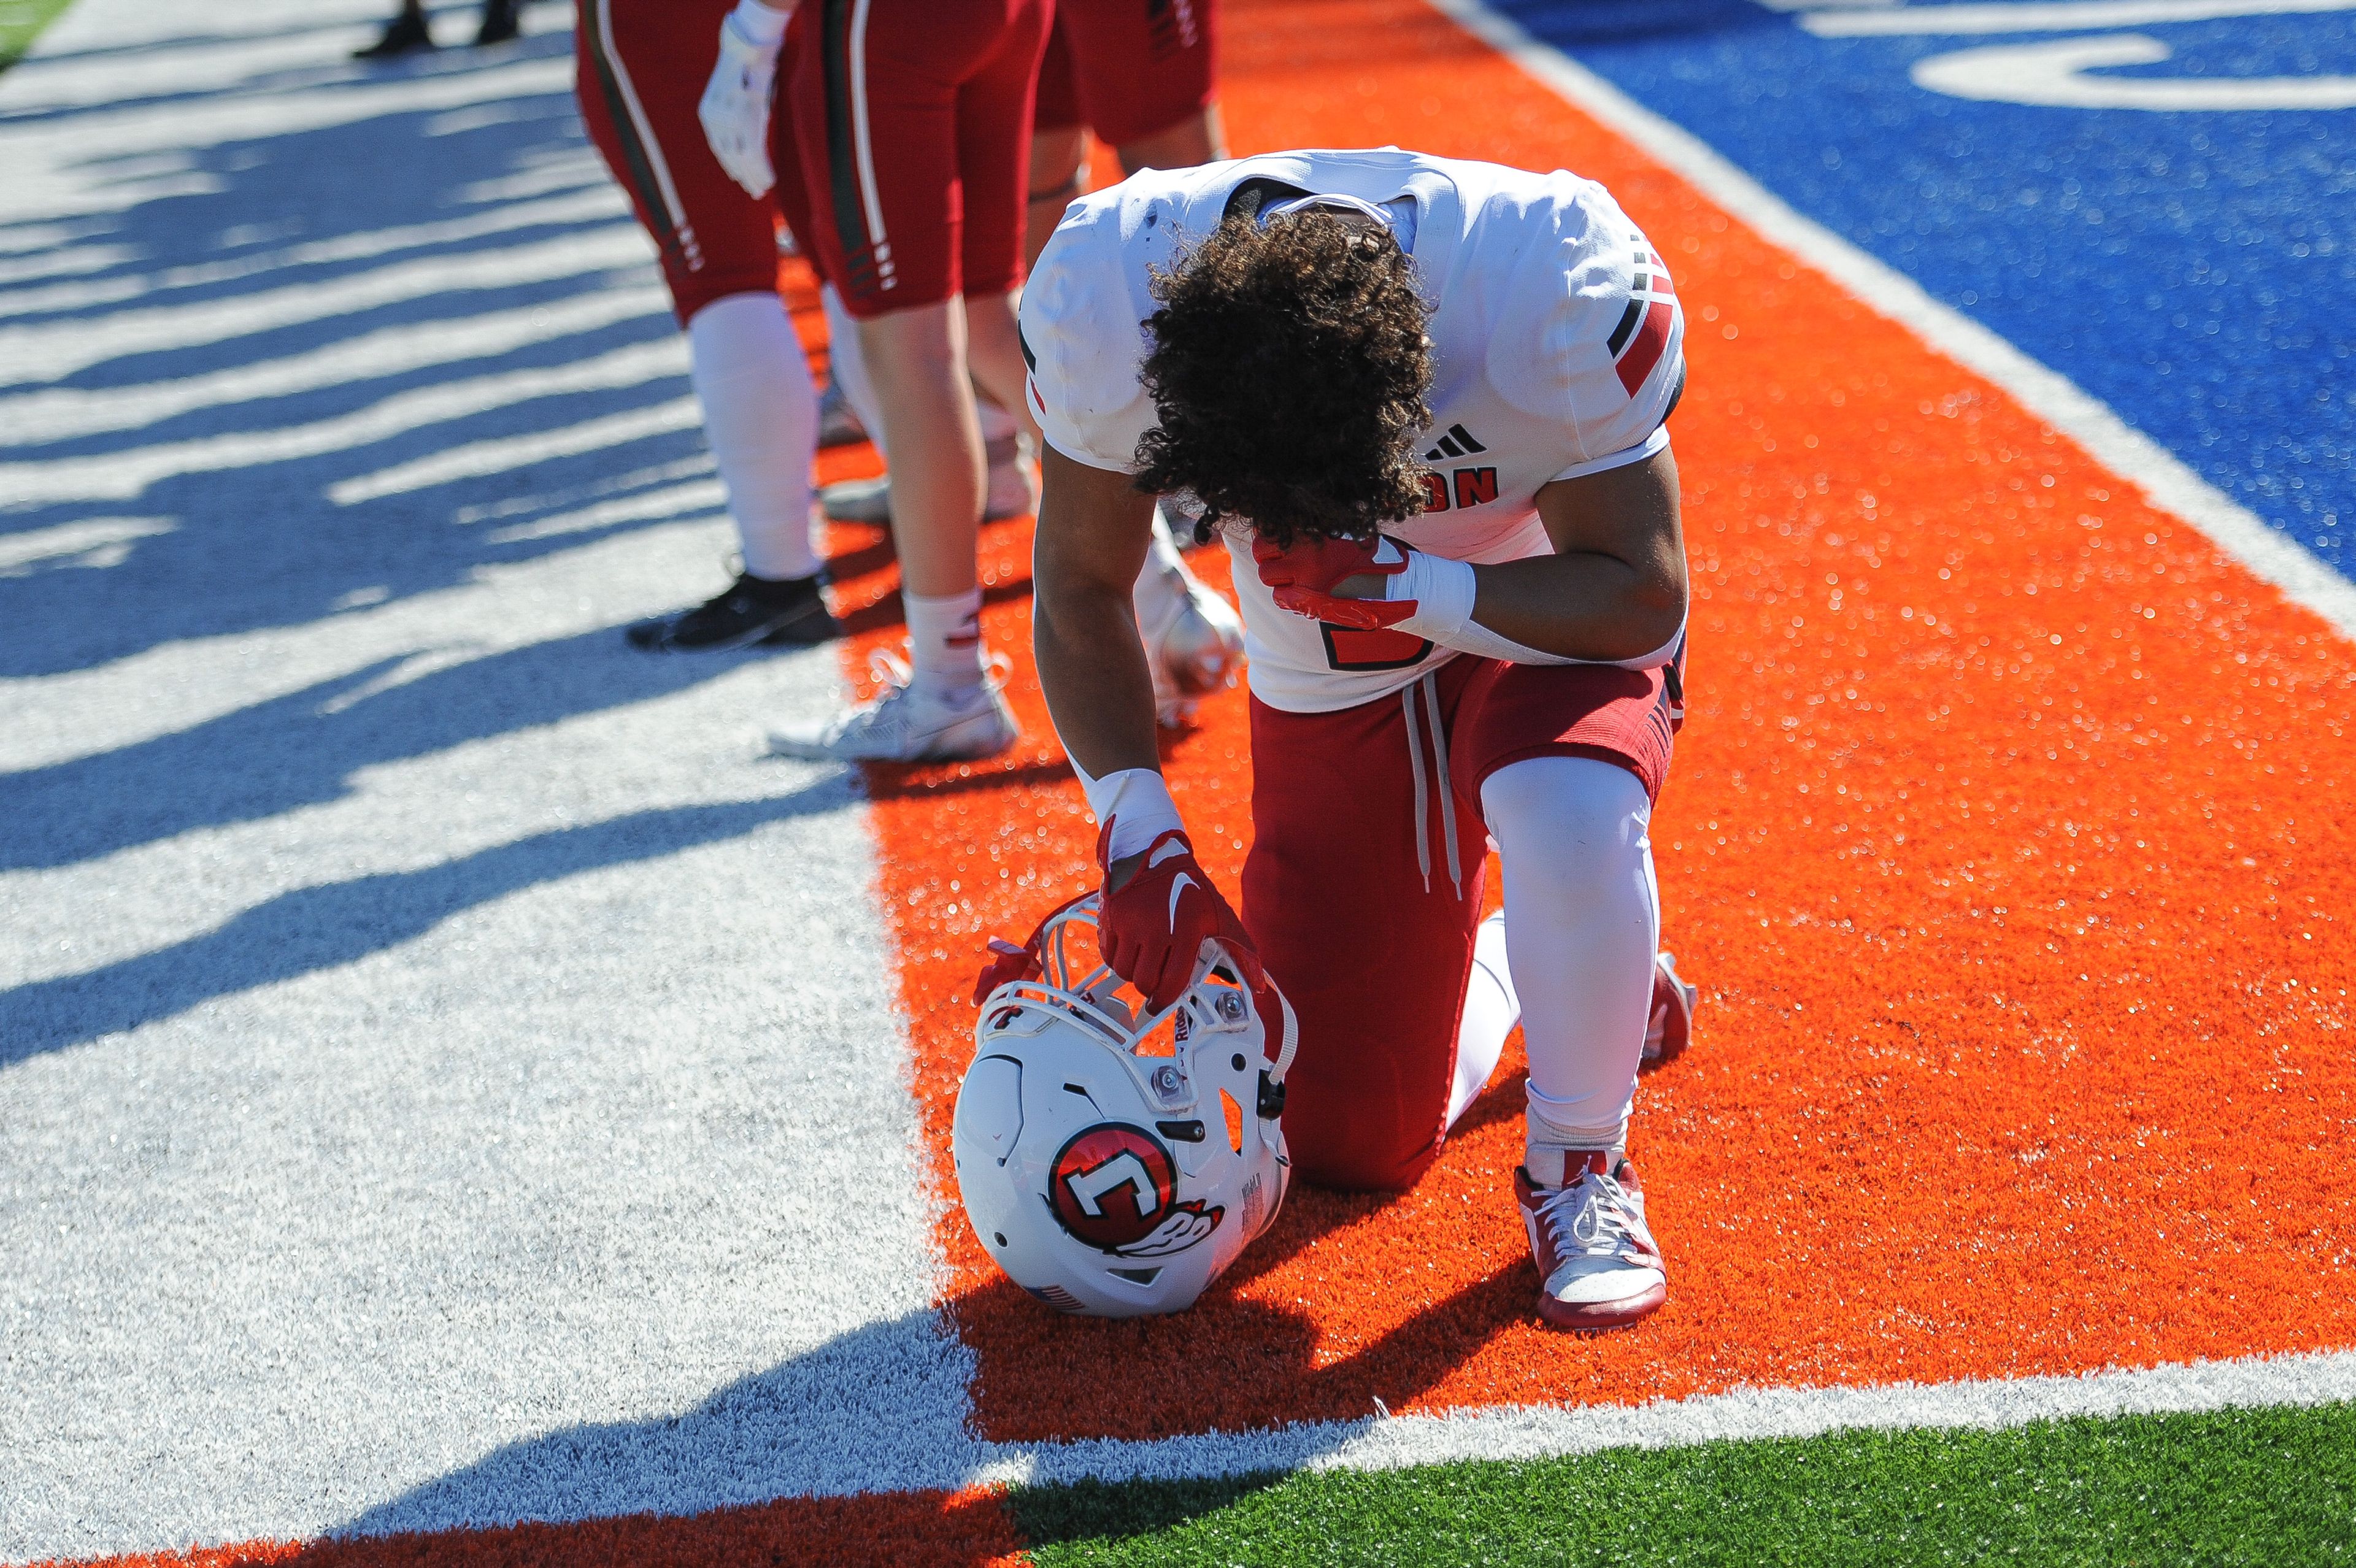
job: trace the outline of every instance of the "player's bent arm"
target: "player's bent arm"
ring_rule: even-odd
[[[1473,620],[1518,644],[1559,656],[1593,660],[1639,659],[1674,640],[1686,619],[1688,592],[1676,471],[1672,453],[1665,448],[1643,461],[1545,485],[1537,492],[1536,507],[1557,554],[1477,568]]]
[[[1073,461],[1049,445],[1043,449],[1042,496],[1033,553],[1034,655],[1049,711],[1068,754],[1084,776],[1099,779],[1130,769],[1159,770],[1151,677],[1133,610],[1132,590],[1151,546],[1153,497],[1137,491],[1130,475]]]
[[[1685,621],[1687,590],[1675,463],[1665,448],[1644,460],[1542,486],[1535,502],[1556,554],[1477,567],[1412,551],[1393,575],[1357,574],[1343,579],[1332,591],[1340,597],[1417,602],[1413,614],[1392,624],[1439,643],[1494,656],[1537,656],[1568,662],[1665,661]]]

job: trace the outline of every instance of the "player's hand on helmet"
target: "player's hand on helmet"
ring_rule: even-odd
[[[1407,552],[1394,541],[1301,538],[1288,549],[1280,549],[1264,538],[1255,539],[1254,557],[1262,582],[1270,588],[1279,607],[1318,621],[1364,630],[1386,629],[1415,614],[1418,601],[1345,597],[1334,592],[1347,579],[1363,576],[1383,579],[1407,571]]]
[[[753,38],[733,13],[721,25],[719,56],[697,109],[713,155],[727,174],[755,198],[766,194],[775,183],[768,133],[772,91],[780,45]]]
[[[1266,986],[1265,973],[1243,924],[1195,860],[1187,837],[1173,829],[1159,835],[1142,854],[1107,867],[1098,930],[1102,960],[1144,997],[1148,1011],[1157,1012],[1176,1003],[1191,984],[1204,942],[1216,939],[1244,975],[1239,977],[1257,990]],[[1111,835],[1109,823],[1099,839],[1099,863]]]

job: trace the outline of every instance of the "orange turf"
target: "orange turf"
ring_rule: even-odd
[[[1391,143],[1601,177],[1669,257],[1690,316],[1691,386],[1676,422],[1694,577],[1692,711],[1655,828],[1669,944],[1706,993],[1697,1047],[1642,1094],[1635,1143],[1674,1279],[1669,1307],[1633,1331],[1574,1339],[1541,1329],[1507,1178],[1518,1153],[1519,1075],[1505,1073],[1420,1186],[1394,1201],[1301,1192],[1214,1297],[1181,1320],[1113,1325],[1058,1318],[996,1277],[954,1208],[946,1134],[972,1020],[965,998],[984,936],[1023,933],[1051,903],[1087,885],[1090,829],[1048,728],[1027,658],[1027,524],[984,531],[988,636],[1017,663],[1012,697],[1029,736],[1012,757],[983,765],[874,773],[881,899],[894,924],[915,1051],[910,1073],[934,1147],[952,1314],[979,1357],[978,1421],[997,1438],[1133,1436],[1499,1402],[1638,1400],[1731,1388],[2037,1373],[2356,1343],[2344,1140],[2355,1111],[2344,922],[2356,850],[2328,792],[2352,771],[2350,648],[2008,399],[1865,310],[1414,0],[1238,0],[1229,7],[1226,108],[1237,150]],[[1231,888],[1248,833],[1243,697],[1227,693],[1164,750],[1173,786],[1214,869]],[[867,529],[842,529],[855,660],[898,635],[884,549]]]
[[[104,1559],[85,1568],[587,1568],[593,1564],[630,1564],[634,1568],[732,1568],[751,1563],[792,1568],[816,1563],[842,1568],[991,1568],[1021,1562],[1022,1543],[993,1494],[973,1491],[786,1500],[685,1518],[642,1515],[566,1524],[538,1524],[346,1541],[300,1542],[256,1541],[221,1547]]]

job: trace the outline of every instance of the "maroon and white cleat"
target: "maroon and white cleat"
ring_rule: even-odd
[[[1685,982],[1676,970],[1673,955],[1664,951],[1656,955],[1654,976],[1654,988],[1641,1063],[1643,1070],[1654,1069],[1676,1059],[1690,1042],[1693,1020],[1698,996],[1697,987]]]
[[[1526,1168],[1515,1169],[1515,1191],[1542,1285],[1537,1302],[1538,1314],[1550,1326],[1580,1332],[1607,1329],[1633,1323],[1663,1306],[1666,1298],[1665,1262],[1644,1220],[1643,1193],[1634,1166],[1623,1158],[1614,1169],[1606,1171],[1604,1153],[1574,1153],[1567,1157],[1565,1186],[1550,1189],[1536,1186]]]

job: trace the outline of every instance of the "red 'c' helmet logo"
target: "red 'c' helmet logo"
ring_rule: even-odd
[[[1049,1174],[1050,1201],[1058,1221],[1079,1241],[1109,1253],[1124,1250],[1150,1237],[1170,1215],[1174,1204],[1177,1173],[1174,1161],[1163,1145],[1142,1129],[1127,1124],[1099,1123],[1075,1134],[1057,1153]]]

